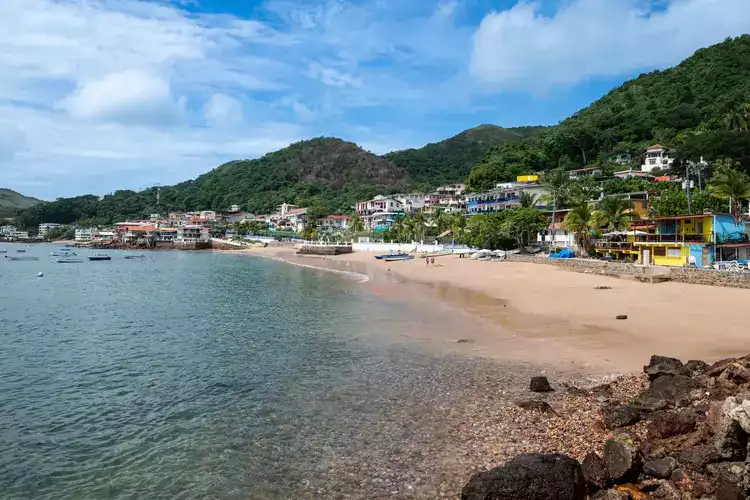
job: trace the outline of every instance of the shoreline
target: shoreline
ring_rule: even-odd
[[[516,262],[486,262],[459,258],[453,255],[437,257],[435,266],[426,266],[423,260],[387,263],[374,260],[374,254],[362,252],[335,256],[300,256],[293,253],[294,247],[285,246],[223,252],[260,256],[323,270],[367,275],[370,279],[364,286],[387,285],[386,291],[401,300],[417,300],[446,304],[464,314],[493,326],[486,332],[461,332],[461,337],[471,341],[473,355],[498,359],[527,360],[544,364],[573,365],[594,373],[631,373],[639,371],[651,354],[669,355],[684,359],[704,359],[710,361],[740,355],[747,350],[744,305],[750,297],[750,290],[704,286],[673,282],[651,284],[605,276],[574,272],[545,264]],[[627,314],[628,320],[616,320],[619,314]]]

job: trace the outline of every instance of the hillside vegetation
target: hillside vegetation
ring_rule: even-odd
[[[698,51],[674,68],[644,74],[622,85],[554,127],[544,130],[537,137],[492,148],[472,171],[469,178],[472,189],[485,189],[496,182],[510,180],[519,174],[561,167],[568,169],[594,164],[605,165],[607,156],[613,153],[632,153],[634,167],[641,164],[646,146],[657,143],[677,150],[679,158],[697,160],[701,156],[708,160],[730,157],[740,162],[745,169],[750,169],[750,135],[747,130],[748,114],[746,103],[750,102],[750,35],[744,35]],[[737,114],[744,115],[735,120],[731,117]]]
[[[436,143],[432,143],[418,149],[407,149],[386,154],[385,157],[406,171],[415,182],[431,187],[450,183],[463,182],[473,167],[480,162],[491,148],[537,135],[544,127],[534,127],[504,128],[493,125],[480,125],[480,126],[464,131],[453,137]]]
[[[31,207],[40,202],[38,199],[25,196],[15,191],[8,189],[0,188],[0,218],[4,218],[13,217],[19,211]]]

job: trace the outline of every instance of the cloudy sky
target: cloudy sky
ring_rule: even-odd
[[[701,47],[750,31],[750,1],[746,0],[23,0],[0,0],[0,186],[47,199],[91,192],[101,194],[120,188],[137,189],[189,179],[230,159],[253,158],[305,138],[324,135],[349,139],[376,153],[424,145],[485,122],[506,126],[553,124],[625,80],[647,70],[671,66]]]

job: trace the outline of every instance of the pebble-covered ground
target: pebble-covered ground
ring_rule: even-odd
[[[645,377],[636,375],[619,377],[581,378],[574,375],[544,371],[555,389],[553,393],[537,394],[529,391],[529,377],[540,374],[539,368],[519,363],[500,363],[481,360],[457,360],[455,372],[436,381],[435,393],[425,396],[415,394],[412,403],[382,416],[381,435],[370,435],[370,431],[363,429],[364,435],[352,436],[359,441],[353,452],[331,456],[325,470],[313,473],[297,494],[302,498],[367,499],[459,499],[461,489],[473,473],[500,465],[519,453],[541,451],[561,451],[580,460],[590,451],[600,451],[608,433],[602,425],[601,406],[610,402],[629,400],[648,385]],[[518,400],[542,399],[552,406],[557,415],[524,410],[515,406]],[[574,384],[580,388],[590,388],[610,381],[611,390],[607,393],[569,389],[562,385]],[[362,446],[360,440],[373,440],[372,447]]]

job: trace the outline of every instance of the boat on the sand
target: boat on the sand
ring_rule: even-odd
[[[391,260],[395,259],[398,260],[402,260],[409,256],[409,254],[401,252],[399,253],[395,253],[379,255],[375,256],[375,259],[382,260]]]
[[[406,254],[407,253],[404,253],[400,254],[393,254],[385,256],[381,259],[387,262],[411,260],[415,258],[414,255]]]

